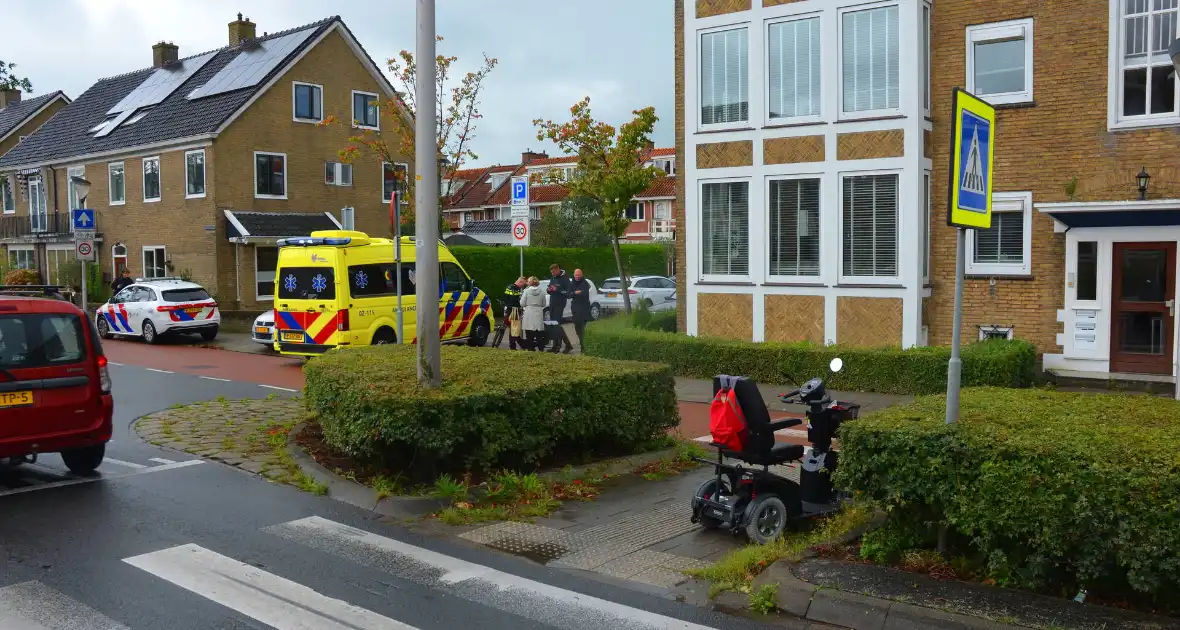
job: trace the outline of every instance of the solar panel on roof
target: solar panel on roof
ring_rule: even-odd
[[[107,114],[117,114],[135,110],[148,105],[154,105],[163,101],[177,88],[198,71],[215,56],[217,52],[212,52],[185,60],[165,67],[156,69],[147,79],[109,110]]]
[[[293,51],[307,40],[314,32],[316,28],[309,28],[276,38],[259,42],[244,50],[204,85],[192,91],[187,98],[196,99],[232,91],[257,85]]]

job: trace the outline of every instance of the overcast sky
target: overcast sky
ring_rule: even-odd
[[[471,70],[484,52],[500,61],[482,93],[483,112],[474,146],[480,165],[518,162],[522,150],[543,148],[556,155],[556,149],[536,141],[533,118],[567,118],[569,106],[585,95],[591,96],[596,117],[616,125],[627,120],[632,110],[654,104],[660,119],[654,139],[658,146],[672,146],[674,140],[673,45],[672,1],[668,0],[437,0],[437,30],[444,38],[438,53],[459,56],[460,71]],[[151,45],[163,39],[179,45],[181,57],[227,45],[227,25],[239,11],[256,23],[259,32],[275,32],[315,21],[337,12],[384,71],[386,59],[403,49],[414,50],[414,0],[327,3],[309,0],[2,0],[5,24],[0,42],[0,60],[18,64],[17,75],[30,77],[36,94],[62,89],[73,99],[98,79],[147,67],[151,64]]]

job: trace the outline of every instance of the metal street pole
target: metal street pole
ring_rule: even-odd
[[[441,383],[439,316],[437,305],[441,297],[438,254],[439,223],[438,208],[438,155],[436,123],[436,47],[435,0],[417,0],[416,53],[417,69],[415,101],[417,105],[415,135],[416,269],[416,305],[418,374],[419,387],[438,388]]]
[[[396,312],[395,316],[397,343],[404,344],[403,306],[403,300],[401,240],[400,213],[401,193],[395,189],[391,201],[391,219],[394,224],[394,247],[396,283]]]
[[[946,419],[946,424],[955,424],[959,418],[961,374],[961,367],[962,363],[960,354],[962,317],[962,307],[964,287],[965,233],[964,228],[957,228],[956,264],[955,269],[955,291],[951,355],[948,365],[948,373]]]

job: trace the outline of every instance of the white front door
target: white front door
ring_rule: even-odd
[[[38,177],[34,177],[29,180],[28,185],[29,207],[31,222],[31,231],[37,233],[47,231],[48,227],[47,210],[47,206],[43,181]]]

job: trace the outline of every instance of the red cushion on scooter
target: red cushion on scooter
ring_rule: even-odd
[[[743,451],[747,434],[745,418],[737,401],[735,390],[724,387],[717,391],[710,406],[710,432],[714,443],[734,451]]]

